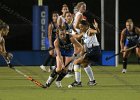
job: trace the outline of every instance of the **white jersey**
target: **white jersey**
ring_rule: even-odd
[[[73,23],[73,25],[74,27],[78,16],[80,15],[84,16],[83,15],[81,12],[77,12],[75,15]],[[80,29],[76,28],[77,33],[80,34]],[[74,34],[74,33],[73,32],[73,34]]]
[[[84,43],[87,48],[91,48],[95,46],[99,46],[99,43],[97,39],[96,34],[92,35],[93,36],[88,36],[88,32],[90,28],[83,34],[83,37]]]

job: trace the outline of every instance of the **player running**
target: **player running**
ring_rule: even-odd
[[[101,51],[99,45],[99,43],[96,36],[96,33],[99,33],[100,31],[98,27],[98,23],[94,20],[94,24],[93,24],[95,28],[96,29],[91,29],[88,22],[86,20],[82,20],[81,22],[80,20],[79,27],[81,32],[78,36],[78,37],[83,39],[85,50],[85,55],[80,57],[74,61],[74,65],[75,77],[75,81],[67,87],[69,87],[82,86],[81,81],[81,66],[85,68],[84,69],[89,78],[88,86],[89,85],[96,85],[96,82],[91,67],[90,67],[93,62],[99,62],[100,60]]]
[[[81,55],[83,52],[83,48],[79,42],[69,34],[66,34],[66,30],[64,29],[60,29],[62,30],[59,30],[58,36],[56,40],[54,41],[54,45],[57,57],[56,55],[56,63],[57,61],[56,69],[53,70],[53,71],[46,82],[46,86],[49,87],[54,80],[56,79],[56,83],[57,87],[62,87],[61,82],[61,81],[65,76],[67,74],[67,70],[66,66],[71,60],[72,62],[73,54],[76,54],[74,50],[74,47],[77,48],[77,49],[80,53]],[[58,78],[57,76],[58,74]]]

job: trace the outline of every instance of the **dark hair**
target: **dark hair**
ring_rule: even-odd
[[[85,20],[81,20],[80,23],[81,24],[85,26],[89,26],[89,22]]]
[[[7,24],[1,20],[0,21],[0,31],[2,29],[6,29],[8,26],[8,24]]]
[[[60,14],[56,11],[54,11],[53,10],[52,15],[54,14],[58,14],[58,15]]]

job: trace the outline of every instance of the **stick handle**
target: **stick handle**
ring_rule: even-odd
[[[122,51],[118,53],[108,57],[106,57],[106,60],[109,60],[114,57],[119,55],[124,52],[129,51],[137,47],[137,45],[134,46],[129,48],[124,51]]]

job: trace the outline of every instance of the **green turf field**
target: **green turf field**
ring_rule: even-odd
[[[51,87],[47,89],[43,89],[36,86],[33,83],[26,79],[21,75],[7,67],[0,67],[0,100],[140,100],[140,65],[128,65],[128,71],[126,74],[122,74],[121,71],[121,66],[117,67],[118,68],[110,67],[94,66],[93,68],[95,77],[98,83],[96,86],[91,87],[87,86],[88,79],[84,71],[82,69],[82,79],[83,87],[80,87],[68,89],[67,85],[74,81],[74,77],[70,78],[65,78],[62,82],[63,87],[61,88],[57,88],[53,83]],[[41,71],[39,67],[27,67],[23,66],[25,67],[16,67],[21,71],[22,71],[28,75],[29,75],[43,83],[44,83],[50,73],[46,72],[46,73]]]

